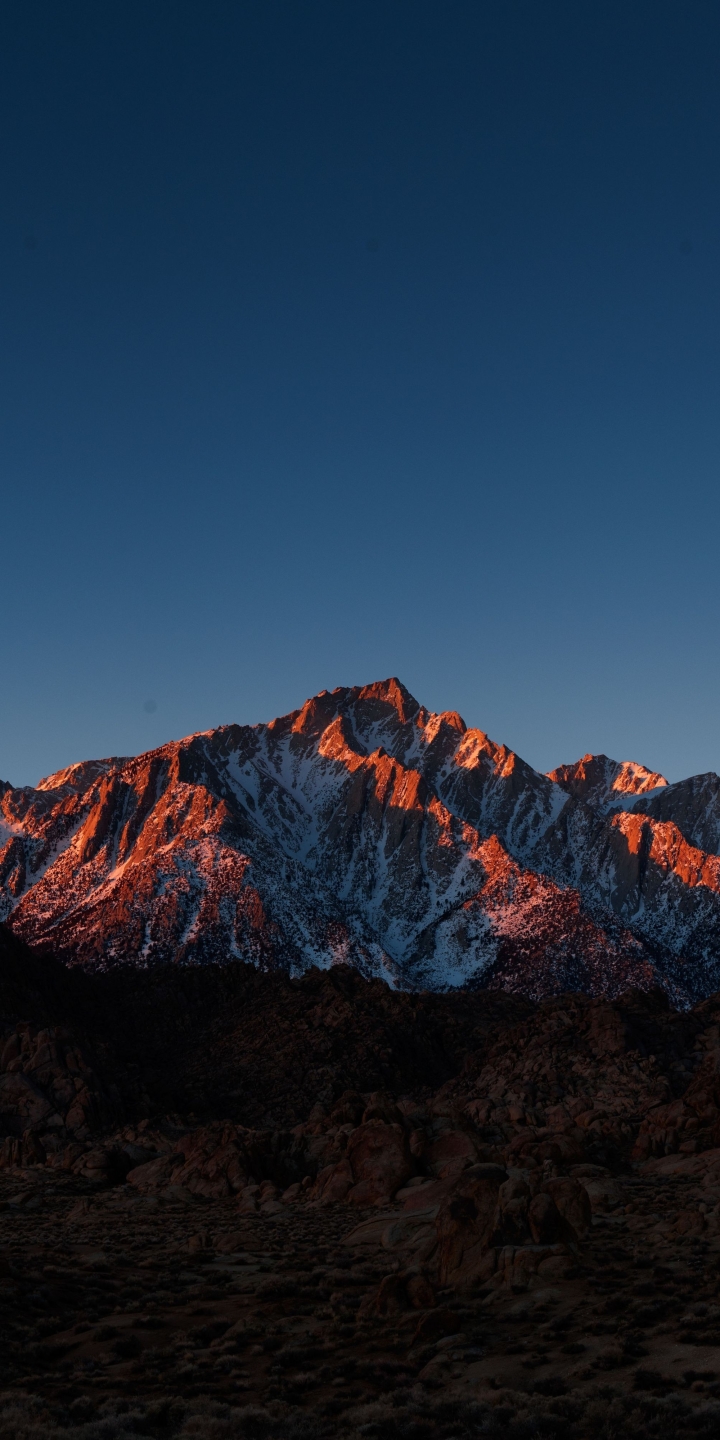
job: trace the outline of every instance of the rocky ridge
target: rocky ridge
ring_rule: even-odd
[[[395,679],[368,686],[323,692],[297,711],[263,726],[224,726],[134,758],[85,762],[48,777],[36,789],[0,786],[0,904],[16,934],[88,968],[240,959],[293,973],[347,962],[400,988],[502,987],[538,997],[571,989],[610,995],[660,984],[676,1002],[689,1003],[720,986],[720,780],[709,774],[673,786],[638,764],[591,756],[544,776],[453,713],[430,714]]]

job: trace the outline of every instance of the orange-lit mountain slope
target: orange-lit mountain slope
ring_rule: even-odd
[[[549,773],[549,778],[563,788],[569,794],[603,811],[621,808],[632,808],[640,797],[654,796],[657,791],[668,787],[668,782],[663,776],[634,762],[616,762],[603,755],[587,754],[574,764],[561,766]]]
[[[21,937],[89,967],[248,958],[264,968],[302,969],[347,961],[400,987],[438,989],[492,984],[539,996],[569,988],[609,994],[659,983],[678,999],[709,993],[720,985],[720,860],[717,856],[720,810],[717,776],[673,787],[640,766],[593,756],[544,776],[453,713],[431,714],[395,679],[368,686],[323,692],[295,712],[265,725],[220,727],[132,759],[108,759],[71,766],[30,789],[0,785],[0,913]]]

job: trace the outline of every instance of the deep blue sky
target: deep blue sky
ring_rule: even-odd
[[[715,0],[567,0],[211,0],[10,0],[0,11],[0,430],[3,619],[0,643],[0,776],[21,784],[81,757],[138,751],[219,722],[271,719],[319,689],[397,674],[431,709],[455,708],[543,769],[596,749],[661,768],[670,778],[719,767],[720,8]]]

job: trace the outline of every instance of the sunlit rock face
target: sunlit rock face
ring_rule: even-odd
[[[561,766],[551,772],[549,778],[560,786],[570,795],[587,803],[604,812],[615,809],[625,809],[634,808],[640,799],[646,800],[660,791],[668,788],[668,782],[663,776],[634,762],[616,762],[603,755],[588,754],[575,763]]]
[[[720,781],[713,774],[673,785],[639,765],[590,756],[545,776],[451,712],[438,715],[423,709],[396,679],[320,693],[299,710],[265,725],[220,727],[134,758],[85,762],[50,776],[35,789],[0,784],[0,915],[30,944],[51,946],[72,962],[95,968],[117,964],[198,963],[241,957],[265,968],[303,969],[345,962],[405,989],[498,986],[539,997],[568,989],[608,994],[660,984],[679,1002],[720,988]]]

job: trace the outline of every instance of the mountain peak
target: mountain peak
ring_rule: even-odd
[[[348,962],[401,988],[510,987],[550,994],[573,988],[614,995],[629,985],[660,984],[679,997],[711,993],[720,977],[720,783],[711,775],[669,786],[664,777],[637,763],[589,754],[544,776],[451,711],[431,713],[393,676],[367,685],[320,691],[299,709],[266,724],[224,726],[176,741],[129,760],[97,760],[69,766],[30,789],[0,785],[0,914],[21,937],[90,967],[246,959],[265,969],[301,970]]]
[[[357,700],[364,702],[379,702],[393,708],[402,724],[406,724],[416,716],[421,708],[419,704],[407,689],[397,677],[392,677],[360,688],[357,692]]]
[[[269,722],[272,730],[284,730],[290,720],[293,733],[309,736],[320,734],[340,713],[344,714],[359,704],[365,713],[365,720],[372,722],[387,722],[394,717],[404,726],[420,713],[421,706],[396,676],[361,687],[336,687],[332,691],[324,690],[307,700],[301,709],[290,716]]]
[[[668,785],[666,778],[634,761],[618,762],[603,754],[588,753],[575,763],[560,766],[548,773],[548,777],[575,798],[591,804],[603,810],[623,807],[623,799],[646,795]]]

